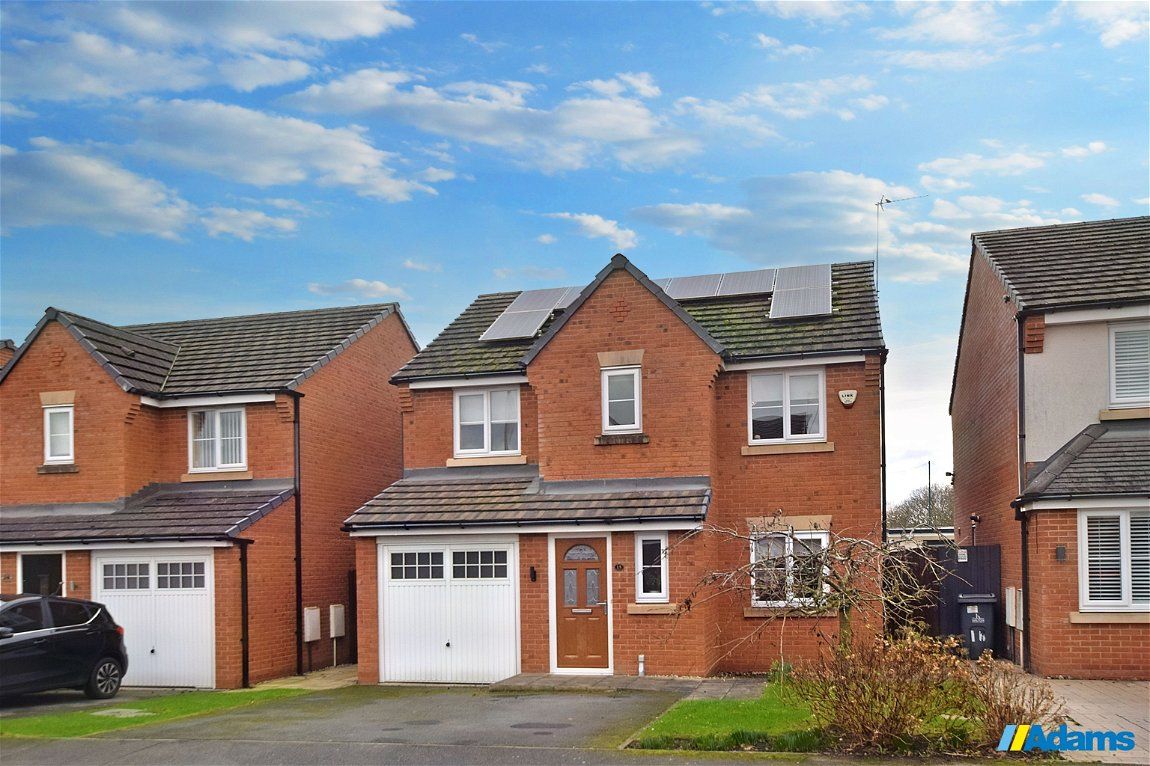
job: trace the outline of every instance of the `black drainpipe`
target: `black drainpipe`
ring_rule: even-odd
[[[1017,334],[1018,420],[1018,472],[1019,480],[1018,495],[1021,496],[1026,483],[1025,372],[1024,367],[1025,345],[1025,314],[1019,311],[1016,315]],[[1022,595],[1023,604],[1022,615],[1022,663],[1023,669],[1029,671],[1031,667],[1029,620],[1030,610],[1029,561],[1028,544],[1029,540],[1028,515],[1020,506],[1016,511],[1016,518],[1020,524]]]
[[[303,632],[303,596],[302,592],[303,580],[302,547],[302,510],[300,488],[301,460],[300,445],[300,405],[303,394],[292,391],[293,401],[293,448],[294,452],[293,485],[295,504],[295,525],[294,534],[295,556],[295,580],[296,602],[295,606],[296,628],[296,675],[304,675],[303,655],[304,651]]]
[[[880,398],[880,450],[881,512],[882,534],[881,540],[885,544],[887,540],[887,467],[885,429],[886,424],[885,411],[885,363],[888,351],[885,349],[881,352],[880,361],[879,390]]]
[[[242,656],[242,688],[250,688],[250,651],[249,628],[249,588],[248,565],[248,547],[252,541],[240,539],[236,541],[239,547],[240,565],[241,634]]]

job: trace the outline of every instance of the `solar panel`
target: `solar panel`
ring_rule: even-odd
[[[775,285],[769,317],[773,319],[831,314],[831,270],[828,264],[780,268],[776,276]]]
[[[569,287],[556,303],[555,308],[558,309],[565,309],[571,305],[578,297],[582,293],[582,288],[578,287]]]
[[[505,310],[480,337],[480,341],[498,340],[518,338],[529,338],[534,336],[551,314],[551,308],[525,311],[515,311]]]
[[[717,295],[722,296],[730,296],[747,294],[768,293],[773,289],[776,273],[776,269],[763,269],[751,271],[735,272],[725,274]]]
[[[505,310],[511,312],[541,310],[553,310],[558,302],[567,292],[571,288],[562,287],[556,288],[522,291]]]
[[[677,300],[686,299],[711,297],[716,295],[723,280],[723,273],[706,275],[682,277],[672,279],[668,287],[664,288],[670,297]]]
[[[673,280],[674,279],[668,278],[659,279],[653,280],[653,283],[657,285],[665,291],[668,289]]]

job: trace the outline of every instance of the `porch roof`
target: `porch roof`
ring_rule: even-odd
[[[1110,421],[1089,425],[1044,462],[1036,466],[1022,494],[1022,500],[1092,496],[1150,495],[1150,420],[1135,419],[1123,421]]]

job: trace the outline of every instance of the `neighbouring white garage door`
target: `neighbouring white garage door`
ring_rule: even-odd
[[[481,541],[476,538],[453,538],[422,544],[393,539],[380,543],[380,664],[382,681],[416,682],[491,683],[517,674],[519,665],[517,589],[517,544],[513,541]]]
[[[138,551],[109,551],[93,553],[93,599],[106,605],[117,623],[123,627],[129,665],[124,684],[135,686],[162,686],[213,687],[215,648],[212,551],[203,549],[145,549]]]

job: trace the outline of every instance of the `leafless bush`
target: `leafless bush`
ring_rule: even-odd
[[[1014,664],[992,658],[987,653],[966,668],[966,684],[971,706],[970,715],[982,724],[978,739],[983,746],[994,747],[1007,724],[1025,723],[1047,725],[1059,725],[1065,718],[1064,707],[1045,679],[1030,675]]]

